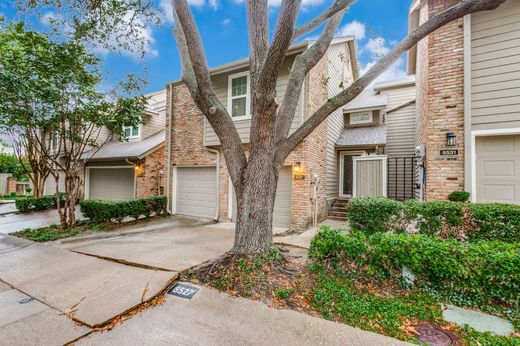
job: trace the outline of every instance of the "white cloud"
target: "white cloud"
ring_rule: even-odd
[[[172,23],[174,22],[173,17],[173,15],[172,0],[160,0],[159,3],[160,8],[161,8],[164,13],[164,18],[167,22]],[[204,7],[206,4],[216,10],[218,7],[218,0],[188,0],[188,3],[192,6],[200,8]]]
[[[355,20],[353,22],[343,25],[338,31],[337,36],[355,36],[356,40],[361,40],[365,39],[366,35],[366,26],[365,24]]]
[[[405,58],[400,58],[397,62],[392,65],[375,80],[374,83],[394,80],[404,78],[407,74],[405,66]],[[371,61],[361,68],[361,75],[365,74],[367,71],[377,63],[377,61]]]
[[[221,23],[224,25],[229,25],[231,23],[231,19],[227,18],[223,19]]]
[[[64,22],[63,17],[62,15],[57,14],[53,12],[45,12],[40,18],[40,22],[44,25],[52,28],[56,32],[64,34],[72,33],[72,29],[68,23]]]
[[[374,38],[370,38],[364,47],[371,55],[374,58],[380,58],[386,55],[390,52],[390,48],[386,45],[386,41],[385,38],[381,37],[376,37]]]

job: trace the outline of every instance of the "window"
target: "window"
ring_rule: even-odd
[[[128,139],[137,138],[139,138],[140,134],[140,129],[139,125],[137,126],[125,126],[123,127],[124,137]]]
[[[228,110],[233,119],[245,119],[250,117],[250,94],[249,73],[247,72],[231,75],[230,74],[228,81]]]
[[[362,113],[352,113],[350,116],[350,123],[351,125],[364,124],[371,123],[372,121],[372,112],[364,112]]]

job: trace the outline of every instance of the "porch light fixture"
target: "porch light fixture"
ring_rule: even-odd
[[[138,164],[134,166],[135,174],[138,177],[142,176],[144,172],[144,165],[140,164]]]
[[[304,180],[305,176],[304,168],[301,162],[297,162],[293,164],[293,176],[295,180]]]
[[[448,146],[452,146],[456,145],[456,139],[457,137],[455,133],[453,132],[448,132],[446,135],[446,145]]]

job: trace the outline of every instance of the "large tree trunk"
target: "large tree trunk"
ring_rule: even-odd
[[[235,254],[254,254],[266,252],[272,245],[272,229],[273,213],[277,183],[279,174],[278,170],[271,162],[267,162],[263,160],[256,160],[255,163],[251,163],[244,174],[244,177],[240,185],[235,187],[235,191],[237,191],[237,209],[235,235],[235,242],[231,252]]]

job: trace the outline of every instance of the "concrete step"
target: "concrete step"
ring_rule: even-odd
[[[331,216],[336,216],[346,218],[346,213],[344,212],[339,211],[335,211],[331,210],[328,215]]]
[[[346,221],[346,217],[342,217],[330,215],[326,218],[333,220],[342,221],[344,221],[342,222]]]
[[[345,212],[345,214],[348,210],[348,208],[346,207],[340,207],[333,205],[331,209],[331,211]]]

